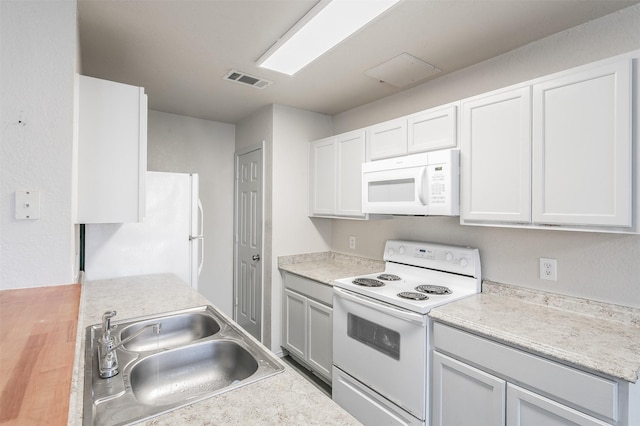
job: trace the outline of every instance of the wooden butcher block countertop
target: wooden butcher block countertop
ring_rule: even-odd
[[[0,404],[0,425],[67,425],[69,400],[76,341],[76,335],[81,287],[78,283],[69,285],[0,291],[0,387],[1,391]]]

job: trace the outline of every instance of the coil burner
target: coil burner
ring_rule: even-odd
[[[378,280],[370,278],[357,278],[352,281],[353,283],[354,284],[366,287],[380,287],[384,286],[384,283]]]
[[[378,279],[388,281],[397,281],[402,280],[400,279],[402,278],[397,275],[393,274],[383,273],[377,277]]]
[[[426,294],[414,292],[400,292],[402,293],[398,293],[398,297],[405,298],[403,299],[420,300],[426,300],[429,298]]]
[[[448,288],[443,286],[431,285],[421,285],[415,288],[417,291],[429,294],[438,295],[450,294],[453,292]]]

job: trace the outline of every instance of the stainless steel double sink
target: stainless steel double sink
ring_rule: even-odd
[[[118,343],[133,335],[141,329],[152,324],[160,324],[160,334],[142,333],[115,349],[120,367],[120,373],[107,379],[100,378],[98,370],[98,340],[102,335],[102,324],[96,324],[86,328],[83,425],[121,425],[139,421],[183,407],[213,396],[265,378],[285,370],[275,356],[246,336],[236,325],[217,313],[211,305],[194,308],[115,322],[112,333]]]

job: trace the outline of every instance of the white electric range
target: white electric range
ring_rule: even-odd
[[[333,399],[364,424],[406,424],[427,425],[429,416],[429,365],[431,358],[431,323],[427,315],[431,308],[481,292],[481,272],[479,250],[471,248],[412,241],[388,240],[384,248],[385,271],[381,273],[334,280],[333,333]]]

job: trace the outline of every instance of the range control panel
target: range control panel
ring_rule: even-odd
[[[397,263],[454,273],[476,277],[480,277],[480,265],[479,250],[474,248],[413,241],[393,240],[388,240],[385,245],[384,260]]]

